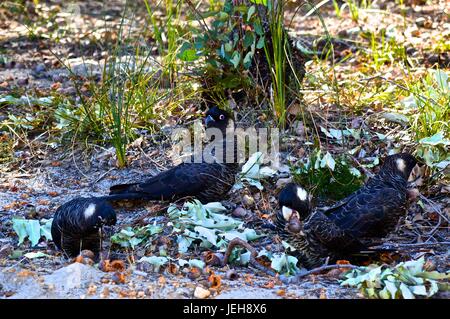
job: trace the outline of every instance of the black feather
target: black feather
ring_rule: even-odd
[[[110,195],[121,197],[125,199],[161,200],[168,201],[184,197],[195,197],[202,202],[209,202],[221,200],[226,193],[230,190],[235,181],[235,176],[238,171],[238,165],[237,160],[230,164],[225,161],[210,163],[205,162],[199,163],[183,163],[148,179],[142,182],[115,185],[110,188]],[[216,107],[209,110],[206,114],[205,121],[207,128],[219,128],[225,138],[226,127],[227,128],[232,121],[228,113]],[[226,148],[225,140],[223,144]]]
[[[287,232],[285,227],[279,228],[279,233],[297,250],[300,262],[306,267],[313,267],[320,266],[328,256],[332,259],[343,258],[366,247],[362,243],[363,239],[368,237],[379,238],[383,237],[395,227],[400,216],[405,213],[407,180],[417,162],[415,158],[408,154],[403,153],[387,157],[378,174],[374,177],[363,187],[329,209],[323,210],[318,209],[305,218],[307,210],[302,214],[298,213],[302,217],[303,225],[303,233],[296,234]],[[295,195],[295,188],[289,186],[286,191],[291,198]],[[284,217],[278,213],[277,220]],[[297,205],[297,209],[305,209]],[[289,204],[284,201],[283,206]],[[280,221],[276,223],[281,226]],[[287,222],[283,219],[283,224]]]
[[[90,250],[96,254],[100,251],[101,245],[101,237],[99,232],[104,225],[114,225],[116,222],[116,213],[110,204],[103,198],[76,198],[60,206],[55,212],[51,228],[52,237],[55,245],[65,253],[69,257],[74,257],[78,255],[80,251],[86,249]]]
[[[373,177],[366,185],[351,195],[339,202],[329,209],[324,212],[335,224],[344,230],[348,231],[354,236],[358,238],[367,237],[375,237],[380,238],[392,231],[397,224],[400,217],[405,214],[406,210],[407,196],[407,182],[412,170],[417,163],[416,159],[411,155],[404,153],[392,155],[387,157],[378,174]]]
[[[305,222],[303,228],[303,232],[297,233],[289,233],[283,232],[282,237],[292,246],[297,250],[294,253],[302,266],[309,269],[323,265],[328,257],[331,262],[340,259],[346,258],[351,254],[359,251],[365,247],[363,243],[349,233],[341,229],[337,226],[326,216],[319,212],[314,212]]]

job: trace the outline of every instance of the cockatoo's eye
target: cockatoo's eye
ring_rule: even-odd
[[[222,113],[219,117],[220,120],[224,120],[225,118],[225,117]]]

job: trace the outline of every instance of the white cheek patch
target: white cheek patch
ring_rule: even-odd
[[[397,159],[396,160],[396,164],[397,168],[399,171],[404,172],[405,168],[406,168],[406,164],[404,160],[400,158],[399,158]]]
[[[293,210],[285,206],[282,207],[282,212],[283,216],[286,221],[289,221],[291,216],[292,216]]]
[[[305,201],[307,199],[308,195],[306,190],[300,187],[297,187],[297,196],[301,201]]]
[[[84,212],[84,216],[86,220],[90,218],[95,212],[96,208],[96,205],[94,204],[90,204],[86,209]]]

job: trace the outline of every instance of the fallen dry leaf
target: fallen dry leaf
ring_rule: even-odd
[[[97,286],[93,284],[90,284],[88,288],[87,294],[89,295],[93,295],[96,294],[97,288]]]
[[[158,279],[158,283],[161,287],[165,285],[167,281],[165,277],[164,276],[160,276]]]
[[[50,88],[53,90],[56,90],[60,88],[61,87],[61,83],[60,82],[56,82],[52,84]]]
[[[32,271],[25,269],[23,270],[22,270],[19,272],[17,274],[18,277],[28,277],[33,275],[34,273]]]
[[[110,294],[109,288],[107,287],[106,286],[100,294],[100,297],[103,298],[108,298]]]
[[[106,260],[102,260],[99,264],[99,269],[104,272],[109,272],[110,266],[110,262],[107,258]]]
[[[221,276],[219,275],[211,274],[208,279],[208,280],[210,283],[210,288],[215,289],[216,289],[220,288],[221,284]]]
[[[82,263],[82,264],[84,263],[84,259],[83,256],[80,255],[76,257],[73,261],[75,263]]]
[[[269,281],[262,285],[263,288],[270,289],[274,288],[275,283],[273,282],[275,281]]]
[[[57,161],[52,161],[51,164],[51,166],[56,167],[57,167],[61,166],[61,162]]]
[[[341,275],[343,271],[343,268],[338,268],[340,269],[333,269],[327,272],[326,275],[327,277],[334,278],[339,278]],[[346,270],[348,270],[347,268]]]
[[[178,266],[176,264],[172,263],[170,263],[167,267],[167,272],[173,275],[177,274],[179,270]]]
[[[201,274],[201,272],[198,268],[194,267],[195,268],[191,268],[187,275],[188,278],[192,280],[199,278]]]
[[[117,284],[124,284],[126,282],[126,278],[125,274],[117,272],[112,276],[112,280]]]
[[[286,291],[284,289],[280,289],[275,293],[279,296],[285,296],[286,295]]]
[[[40,205],[44,205],[43,206],[49,205],[50,202],[47,200],[44,199],[40,199],[36,202]]]
[[[423,267],[425,271],[430,271],[428,272],[436,270],[436,263],[430,259],[428,259],[425,263]]]
[[[124,262],[121,260],[114,260],[109,264],[109,268],[111,272],[114,271],[121,272],[125,271],[126,268]]]

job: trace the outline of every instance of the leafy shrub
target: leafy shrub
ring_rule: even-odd
[[[371,298],[392,299],[413,299],[417,296],[422,297],[430,297],[441,291],[448,291],[450,288],[449,282],[442,281],[450,279],[450,273],[440,273],[436,271],[428,271],[424,269],[425,261],[423,257],[419,259],[400,263],[392,268],[385,265],[380,266],[374,265],[369,266],[362,269],[355,269],[346,274],[346,279],[340,284],[348,286],[355,287],[360,289],[364,296]]]
[[[124,248],[128,248],[128,247],[133,249],[140,244],[145,243],[154,235],[163,231],[162,227],[155,225],[147,225],[143,227],[137,228],[128,227],[123,229],[119,232],[115,234],[111,237],[111,241],[113,244],[117,244]]]
[[[46,219],[39,220],[16,218],[12,220],[14,230],[19,238],[19,245],[21,245],[27,237],[32,246],[36,246],[41,238],[41,237],[45,237],[47,241],[52,239],[51,232],[51,226],[53,219],[48,220]]]
[[[443,166],[445,161],[449,162],[448,150],[450,143],[450,132],[449,128],[450,116],[450,83],[448,74],[441,70],[429,70],[427,76],[422,80],[409,84],[410,95],[401,102],[410,114],[410,120],[412,129],[419,143],[417,151],[418,156],[424,159],[429,166]]]
[[[359,171],[350,165],[345,157],[341,155],[336,161],[329,152],[324,155],[319,151],[312,154],[306,163],[300,163],[300,165],[292,170],[294,181],[307,188],[312,194],[335,200],[341,199],[359,189],[362,183],[362,177]]]
[[[197,200],[185,203],[182,209],[178,209],[175,205],[171,205],[167,211],[169,217],[172,221],[174,225],[174,231],[180,234],[177,235],[178,249],[179,253],[186,253],[189,247],[198,243],[199,247],[210,249],[214,247],[220,249],[225,249],[229,241],[235,238],[240,238],[246,241],[251,241],[262,237],[252,229],[244,227],[244,223],[222,213],[226,210],[220,203],[215,202],[204,205]]]
[[[263,28],[258,14],[256,5],[249,6],[243,5],[234,6],[232,1],[225,1],[222,7],[215,11],[210,11],[203,15],[196,11],[194,18],[201,26],[200,28],[191,28],[193,40],[184,42],[178,55],[179,59],[186,62],[193,62],[202,59],[205,65],[200,69],[201,76],[205,76],[204,80],[207,86],[212,86],[217,93],[225,89],[244,88],[251,84],[251,80],[248,75],[256,50],[264,47],[265,40]],[[205,25],[203,18],[212,18],[211,27]]]

